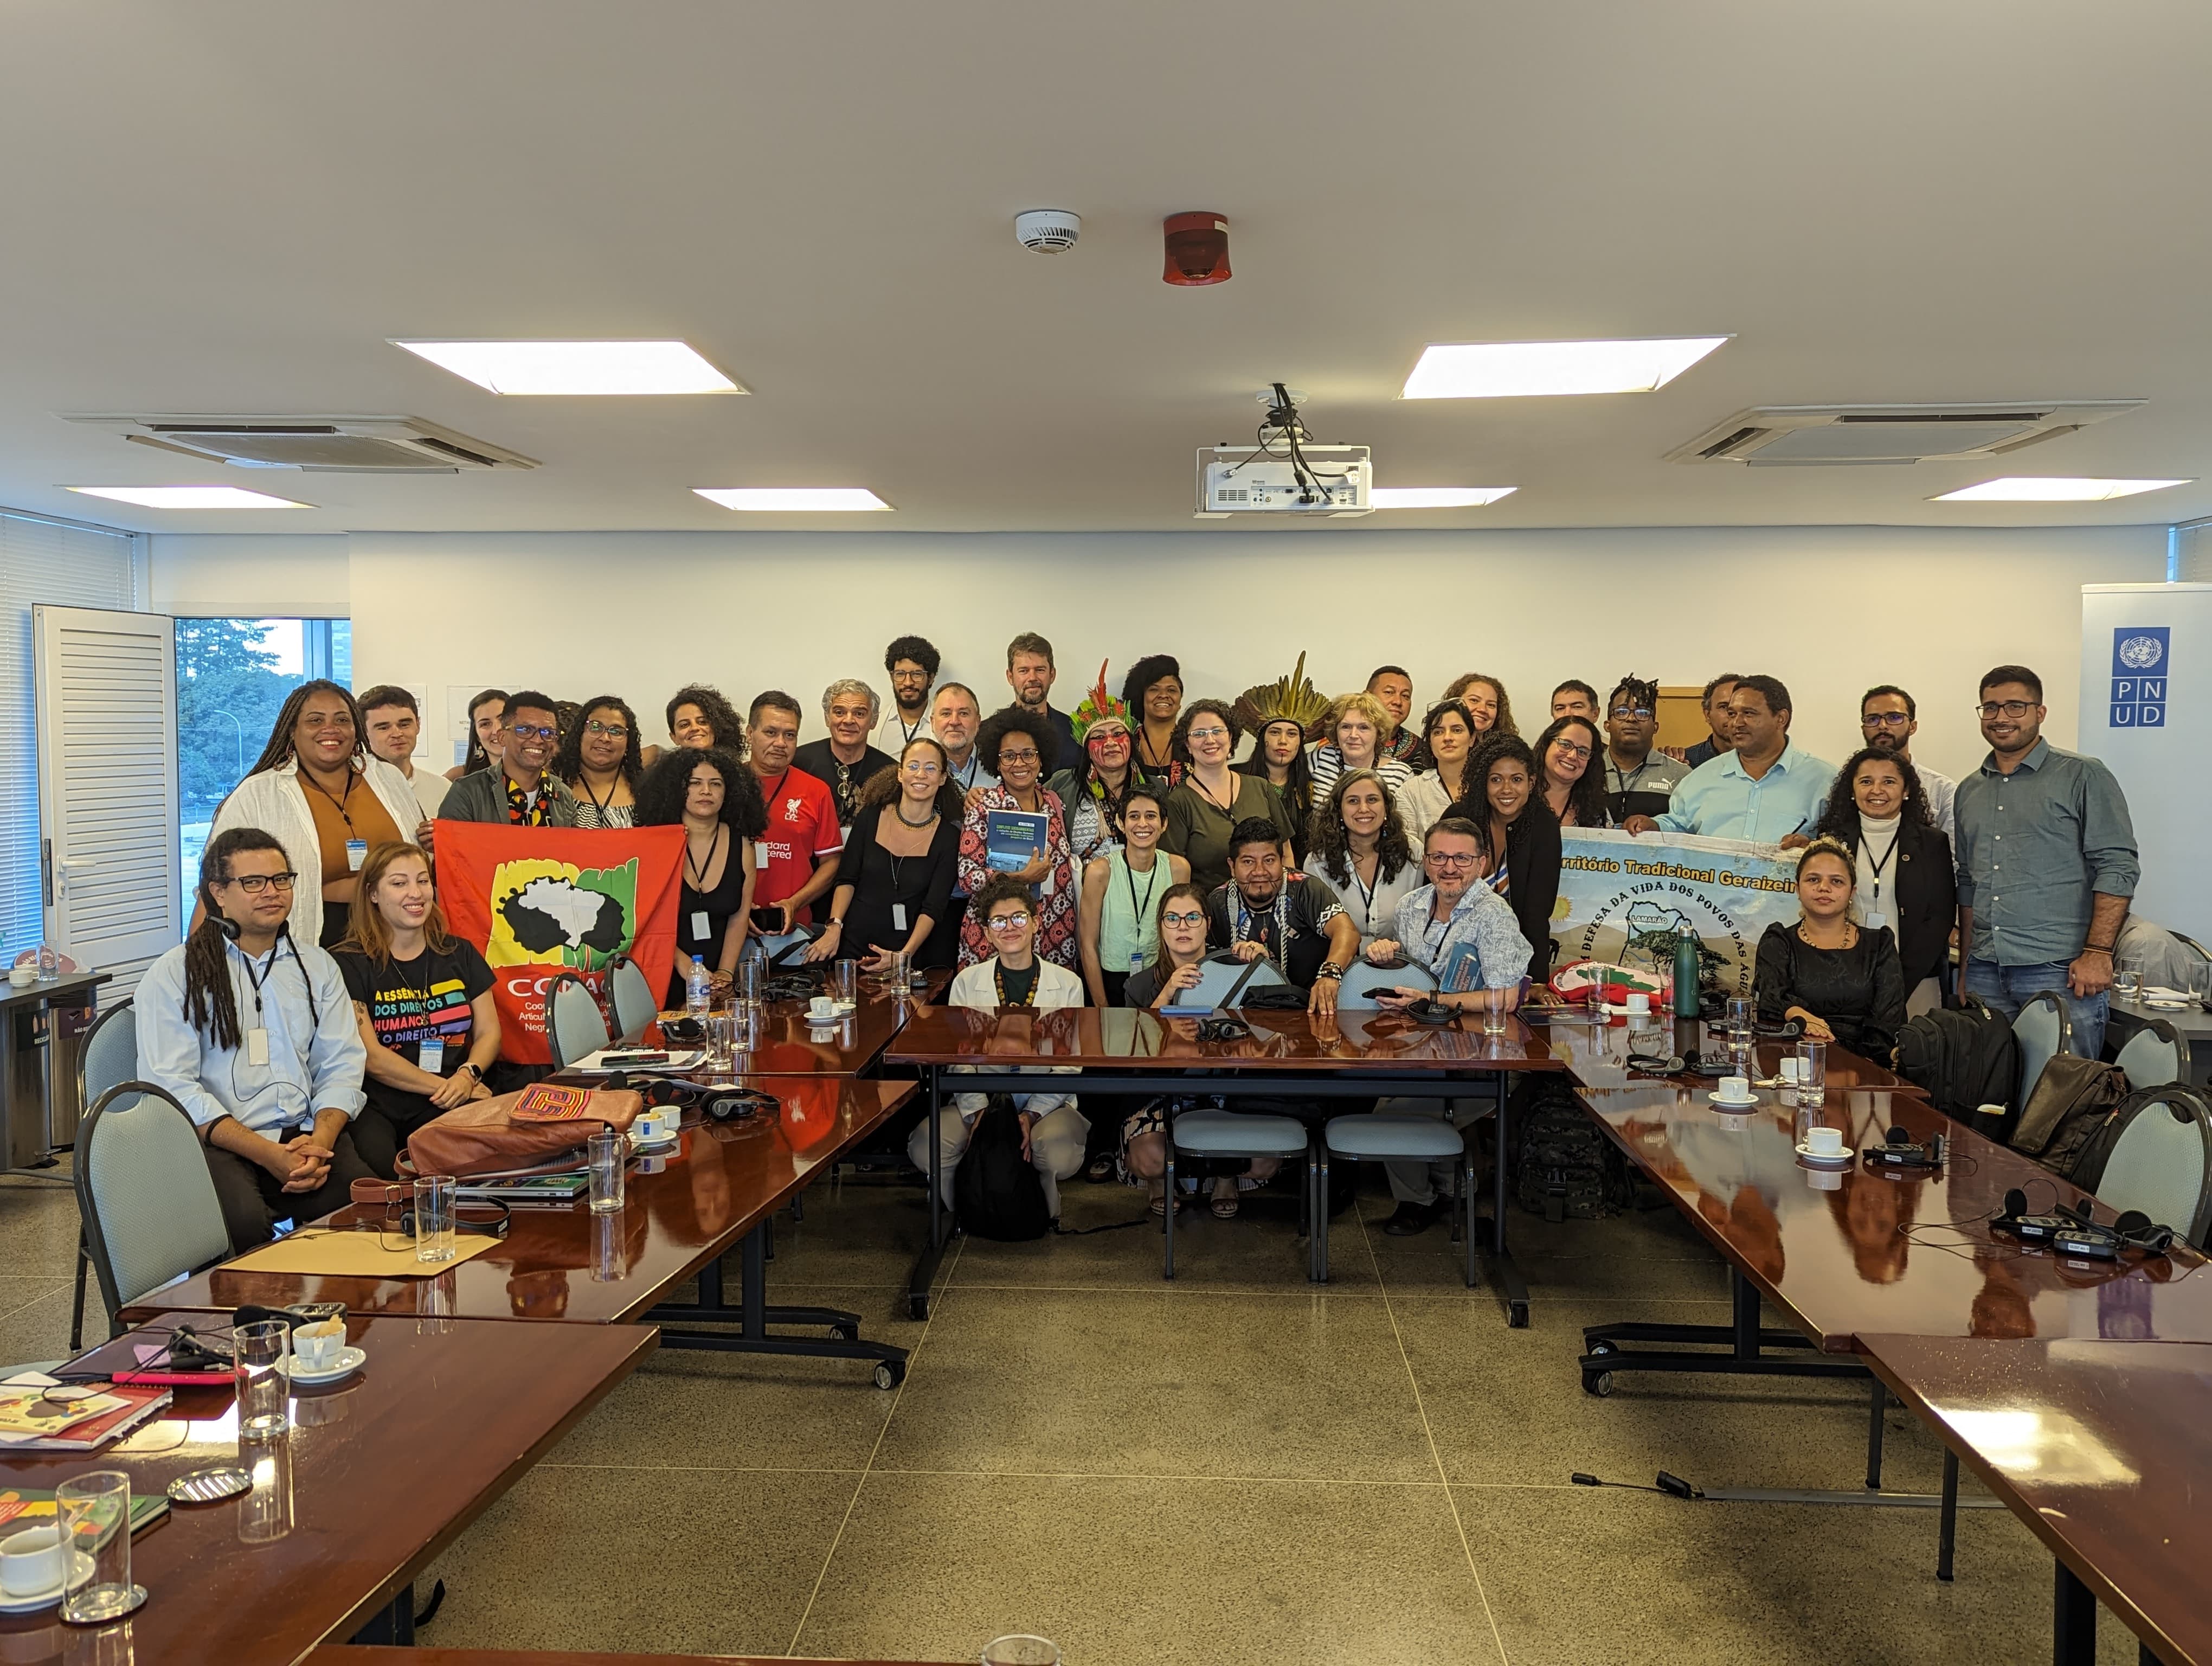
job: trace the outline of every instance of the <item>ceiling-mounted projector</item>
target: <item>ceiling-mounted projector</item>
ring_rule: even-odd
[[[1257,396],[1268,408],[1251,445],[1217,445],[1197,452],[1197,515],[1217,519],[1237,514],[1313,514],[1341,517],[1372,514],[1372,471],[1369,447],[1315,444],[1297,412],[1302,394],[1278,382]]]

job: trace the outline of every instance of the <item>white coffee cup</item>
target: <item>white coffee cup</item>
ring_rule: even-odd
[[[9,973],[10,984],[15,987],[27,987],[35,982],[38,973],[34,965],[25,964],[12,967]]]
[[[24,1529],[0,1541],[0,1593],[11,1597],[26,1597],[56,1590],[61,1584],[64,1552],[62,1529],[58,1526],[41,1526]]]
[[[1800,1078],[1800,1061],[1793,1055],[1779,1060],[1779,1075],[1783,1082],[1795,1084]]]
[[[1808,1129],[1804,1142],[1808,1152],[1817,1156],[1841,1156],[1845,1149],[1843,1130],[1825,1125],[1814,1125]]]
[[[1626,994],[1626,1004],[1627,1012],[1632,1015],[1649,1014],[1650,1009],[1650,998],[1648,994],[1640,992],[1631,992]]]
[[[1743,1076],[1726,1076],[1720,1079],[1717,1091],[1718,1097],[1722,1101],[1739,1104],[1751,1103],[1755,1097],[1751,1088],[1749,1079]]]
[[[829,1022],[836,1017],[836,1002],[830,995],[823,994],[811,997],[809,1002],[808,1012],[810,1018],[818,1022]]]
[[[332,1369],[346,1344],[343,1322],[331,1319],[320,1324],[295,1327],[291,1341],[293,1355],[299,1365],[312,1373]]]

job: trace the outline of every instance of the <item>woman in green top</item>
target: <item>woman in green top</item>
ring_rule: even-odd
[[[1157,901],[1170,886],[1188,883],[1191,871],[1183,857],[1163,854],[1158,848],[1164,824],[1165,790],[1139,781],[1131,786],[1121,801],[1118,827],[1123,843],[1085,864],[1082,883],[1079,942],[1083,973],[1094,1007],[1119,1006],[1129,973],[1158,957]]]
[[[1290,848],[1297,830],[1277,789],[1264,779],[1232,771],[1229,761],[1242,738],[1242,730],[1230,707],[1216,699],[1192,702],[1179,721],[1175,743],[1176,753],[1187,765],[1183,781],[1168,793],[1161,849],[1188,860],[1193,880],[1210,893],[1230,881],[1229,836],[1238,820],[1261,817],[1273,823],[1281,832],[1286,865],[1292,860]]]

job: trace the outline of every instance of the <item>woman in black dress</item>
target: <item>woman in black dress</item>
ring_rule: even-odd
[[[737,966],[755,883],[754,844],[767,830],[767,814],[756,778],[734,754],[718,746],[700,750],[678,746],[663,754],[645,775],[637,793],[636,826],[682,825],[687,832],[684,877],[677,926],[676,957],[666,1000],[670,1008],[685,1006],[686,980],[693,957],[702,958],[719,989],[729,985]]]
[[[1767,928],[1758,948],[1754,990],[1760,1020],[1771,1024],[1798,1018],[1807,1038],[1835,1043],[1883,1065],[1890,1063],[1905,1015],[1905,982],[1894,938],[1887,927],[1862,927],[1850,917],[1856,883],[1854,854],[1838,842],[1824,836],[1804,848],[1798,858],[1797,881],[1802,917],[1794,926],[1778,921]]]
[[[1956,906],[1954,867],[1950,841],[1931,818],[1926,794],[1913,763],[1884,749],[1867,747],[1855,753],[1838,772],[1816,831],[1832,837],[1853,853],[1856,886],[1853,909],[1860,922],[1869,928],[1888,926],[1895,933],[1910,1012],[1929,1010],[1941,1004],[1941,976],[1948,959]]]
[[[896,769],[879,770],[862,786],[848,832],[823,934],[809,949],[807,959],[853,958],[871,971],[889,971],[893,953],[905,950],[915,968],[951,967],[957,958],[957,931],[939,928],[949,915],[963,829],[963,796],[952,781],[949,754],[934,737],[923,733],[906,742]]]

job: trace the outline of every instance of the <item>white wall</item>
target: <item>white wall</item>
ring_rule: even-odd
[[[1377,661],[1407,664],[1422,706],[1457,672],[1477,668],[1504,678],[1527,733],[1556,681],[1577,675],[1605,690],[1626,671],[1684,685],[1724,669],[1779,674],[1794,691],[1798,739],[1833,762],[1857,745],[1856,698],[1867,685],[1892,680],[1913,690],[1923,709],[1917,757],[1955,776],[1983,753],[1970,710],[1980,672],[2002,660],[2028,663],[2045,677],[2054,743],[2075,739],[2081,584],[2164,579],[2163,529],[1683,529],[1441,533],[1324,528],[1260,532],[1223,528],[1169,535],[353,534],[347,554],[356,683],[395,682],[428,690],[425,733],[444,734],[448,688],[536,684],[559,698],[621,692],[657,739],[665,697],[689,679],[716,683],[740,705],[763,687],[784,686],[807,703],[811,736],[820,690],[834,677],[860,675],[884,691],[881,648],[893,635],[917,630],[945,653],[945,674],[975,685],[988,708],[1005,697],[1004,644],[1017,630],[1039,629],[1054,641],[1060,673],[1054,703],[1071,707],[1109,656],[1109,682],[1146,652],[1177,654],[1190,692],[1226,696],[1287,672],[1300,649],[1324,692],[1357,687]],[[325,540],[289,538],[258,562],[251,539],[156,539],[156,597],[230,596],[218,611],[276,612],[275,596],[325,597],[331,562]]]
[[[185,617],[345,617],[350,605],[347,535],[155,535],[149,541],[149,611]]]

